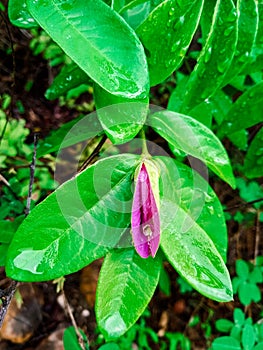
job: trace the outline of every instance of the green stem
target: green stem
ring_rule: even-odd
[[[142,158],[149,158],[150,156],[149,151],[148,153],[147,142],[144,129],[143,128],[140,132],[140,134],[142,141]]]

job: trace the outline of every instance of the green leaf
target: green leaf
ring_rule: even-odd
[[[94,96],[98,117],[109,139],[115,144],[125,143],[133,139],[138,133],[144,124],[147,116],[149,106],[148,105],[149,100],[148,97],[144,99],[130,99],[113,95],[102,89],[99,85],[95,84],[94,89]]]
[[[15,26],[28,29],[35,27],[38,27],[38,25],[28,10],[26,2],[26,0],[9,0],[8,3],[8,15],[11,23]]]
[[[262,127],[253,139],[249,147],[245,156],[244,165],[244,172],[245,174],[249,179],[263,176],[263,168],[262,170],[263,162],[263,129]]]
[[[146,20],[150,13],[152,11],[161,3],[165,0],[134,0],[129,2],[124,6],[123,6],[119,12],[119,13],[133,29],[136,29],[140,24]]]
[[[245,151],[247,149],[248,145],[248,134],[247,130],[243,129],[232,134],[228,135],[229,140],[238,148]]]
[[[262,283],[263,281],[262,271],[260,267],[258,266],[254,266],[252,271],[250,272],[248,280],[250,280],[248,281],[255,284],[258,283]]]
[[[163,81],[174,71],[179,67],[186,53],[198,25],[203,5],[203,0],[188,1],[182,1],[179,5],[177,0],[168,0],[163,2],[153,10],[144,22],[137,28],[136,32],[141,40],[146,50],[149,69],[151,87]]]
[[[205,0],[204,3],[203,9],[200,21],[201,30],[202,34],[202,43],[204,44],[207,40],[207,38],[209,34],[211,28],[211,24],[213,20],[213,17],[216,6],[217,0],[208,0],[210,1]]]
[[[40,25],[77,65],[89,76],[106,90],[114,94],[126,97],[133,97],[144,96],[148,93],[149,83],[147,64],[146,59],[142,45],[134,32],[119,15],[103,2],[99,0],[94,4],[94,0],[78,0],[65,3],[58,0],[27,0],[29,10]]]
[[[134,248],[129,249],[115,250],[107,255],[102,266],[98,282],[96,306],[96,316],[99,328],[103,334],[107,339],[112,339],[120,337],[123,334],[135,323],[146,307],[152,297],[158,283],[161,265],[161,261],[158,257],[154,258],[142,259],[136,252]]]
[[[111,1],[113,9],[117,12],[119,12],[125,5],[127,1],[125,0],[113,0]]]
[[[249,267],[247,263],[243,260],[239,259],[240,260],[236,260],[236,271],[237,275],[243,279],[243,280],[247,280],[247,279],[249,275]]]
[[[212,344],[212,349],[210,350],[242,350],[240,344],[236,339],[229,336],[223,336],[225,337],[220,337],[214,340]]]
[[[185,75],[181,75],[178,71],[177,73],[177,83],[176,87],[173,91],[169,99],[168,104],[168,109],[175,112],[179,112],[183,101],[186,89],[187,84],[189,77]]]
[[[192,216],[178,204],[178,195],[174,189],[179,187],[180,182],[175,183],[171,182],[171,178],[174,172],[174,169],[162,167],[161,172],[162,191],[161,192],[161,209],[160,213],[161,221],[161,246],[168,260],[181,276],[194,288],[202,294],[214,300],[221,301],[228,301],[232,300],[232,288],[229,274],[222,258],[211,239],[199,224],[193,220]]]
[[[263,116],[263,82],[260,82],[242,94],[232,106],[229,111],[224,122],[220,125],[219,131],[226,135],[230,134],[242,129],[248,128],[263,121]]]
[[[241,328],[244,324],[245,320],[245,316],[242,310],[238,308],[235,308],[234,311],[234,320],[235,324],[240,326]]]
[[[13,220],[15,221],[4,220],[0,220],[0,243],[4,243],[6,244],[10,243],[13,237],[15,232],[24,218],[24,216],[23,215]]]
[[[240,197],[247,202],[253,201],[258,199],[262,199],[263,195],[263,189],[258,182],[254,181],[248,181],[242,178],[238,178],[236,179],[237,187],[240,192]],[[261,208],[259,207],[263,204],[259,202],[260,203],[254,203],[253,207],[257,208]]]
[[[70,90],[82,84],[90,84],[92,81],[83,70],[79,68],[79,67],[76,63],[72,62],[71,64],[66,65],[61,69],[60,73],[56,76],[51,85],[47,90],[45,94],[45,97],[50,100],[53,100],[65,94]]]
[[[255,344],[256,338],[256,337],[255,333],[254,328],[252,325],[246,324],[244,327],[242,334],[241,342],[243,346],[244,350],[251,350]]]
[[[258,25],[256,38],[251,54],[252,58],[250,62],[247,63],[247,64],[242,71],[242,74],[251,74],[251,73],[260,71],[263,67],[263,43],[262,39],[263,35],[263,5],[262,1],[258,1],[260,2],[257,2],[258,8]]]
[[[214,94],[221,85],[224,79],[226,72],[230,66],[235,50],[237,39],[237,15],[233,0],[218,0],[216,6],[210,31],[205,44],[201,52],[194,70],[191,74],[187,84],[185,97],[180,112],[185,113],[189,111],[197,105]]]
[[[76,332],[73,326],[66,328],[63,335],[63,340],[64,350],[82,350],[82,348],[79,343],[78,340],[76,333]],[[79,329],[79,331],[82,337],[85,344],[85,350],[89,350],[88,341],[86,336],[83,331]]]
[[[166,186],[162,188],[162,196],[165,198],[171,196],[171,193],[174,193],[174,200],[177,200],[177,204],[181,206],[191,217],[208,235],[212,240],[222,257],[226,262],[228,238],[226,225],[221,204],[213,189],[209,186],[206,180],[195,171],[189,167],[168,157],[156,157],[160,167],[164,173],[169,172],[169,175],[165,173],[165,179],[169,179],[169,183],[166,183]]]
[[[216,321],[215,326],[218,331],[221,332],[229,333],[233,327],[234,325],[234,323],[226,319],[220,319]]]
[[[235,186],[235,180],[229,160],[225,150],[219,139],[215,136],[213,132],[191,117],[173,112],[164,110],[153,114],[149,116],[148,122],[151,127],[165,139],[176,148],[188,154],[201,160],[213,171],[220,177],[234,188]]]
[[[165,295],[170,296],[171,294],[171,283],[170,278],[164,267],[162,266],[160,271],[159,286],[160,289]]]
[[[250,304],[253,300],[256,304],[257,303],[261,300],[261,294],[260,290],[257,285],[256,285],[252,283],[242,283],[239,288],[238,293],[241,303],[246,306]]]
[[[263,350],[263,342],[262,342],[258,344],[252,349],[255,350]]]
[[[64,124],[58,129],[54,131],[42,141],[39,142],[39,146],[37,150],[37,157],[39,158],[45,155],[59,150],[70,146],[101,134],[103,130],[96,113],[92,113],[86,116],[82,115],[69,122]]]
[[[9,244],[0,244],[0,266],[5,266],[6,262],[6,258],[8,249],[9,248]]]
[[[133,174],[139,162],[138,156],[125,154],[103,159],[92,165],[74,178],[66,182],[36,207],[32,211],[20,226],[11,243],[8,253],[6,272],[11,278],[24,281],[41,281],[53,279],[76,271],[101,257],[118,244],[125,245],[130,238],[129,230],[132,195],[131,188]],[[122,237],[127,232],[128,237]],[[119,243],[121,237],[123,242]]]
[[[98,348],[100,349],[97,350],[120,350],[120,348],[118,344],[114,343],[108,343],[106,344],[105,344]]]
[[[251,52],[256,38],[258,23],[258,8],[256,0],[237,0],[238,26],[238,39],[234,56],[231,65],[226,74],[222,86],[226,85],[230,81],[237,75],[241,72],[242,68],[244,68],[247,63],[251,61]]]

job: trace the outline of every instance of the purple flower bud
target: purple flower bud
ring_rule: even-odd
[[[135,190],[132,207],[132,215],[131,219],[132,233],[134,245],[137,252],[142,258],[147,258],[151,255],[153,257],[155,256],[159,246],[160,238],[160,219],[159,212],[151,185],[150,178],[144,163],[142,163],[138,176],[135,183]]]

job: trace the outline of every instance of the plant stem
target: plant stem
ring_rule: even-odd
[[[84,170],[84,169],[88,167],[92,161],[99,153],[102,147],[106,141],[107,140],[107,136],[104,134],[98,144],[95,148],[94,150],[88,158],[87,158],[79,169],[78,172],[80,172]]]
[[[30,179],[28,192],[26,209],[25,210],[25,215],[27,216],[30,212],[30,208],[31,204],[33,187],[34,181],[34,177],[36,165],[36,153],[37,149],[38,135],[36,134],[34,134],[34,147],[33,152],[32,161],[30,165]]]
[[[149,158],[150,156],[149,151],[148,153],[147,142],[144,129],[143,128],[140,132],[140,134],[142,141],[142,157],[145,158]]]
[[[76,334],[78,338],[79,346],[80,344],[81,349],[85,350],[86,349],[84,341],[82,336],[79,330],[76,322],[72,312],[71,309],[71,308],[65,294],[64,289],[62,289],[62,293],[64,300],[65,306],[68,314],[71,320],[73,326],[75,330]]]

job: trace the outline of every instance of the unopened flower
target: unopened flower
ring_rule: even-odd
[[[159,175],[155,165],[151,162],[147,161],[147,166],[144,162],[139,169],[138,175],[135,178],[135,191],[133,201],[131,223],[133,240],[136,251],[143,258],[147,258],[151,255],[153,257],[155,256],[159,246],[160,240],[160,227],[159,204],[159,186],[158,188]],[[152,187],[157,187],[157,191]],[[152,171],[153,167],[156,169]]]

